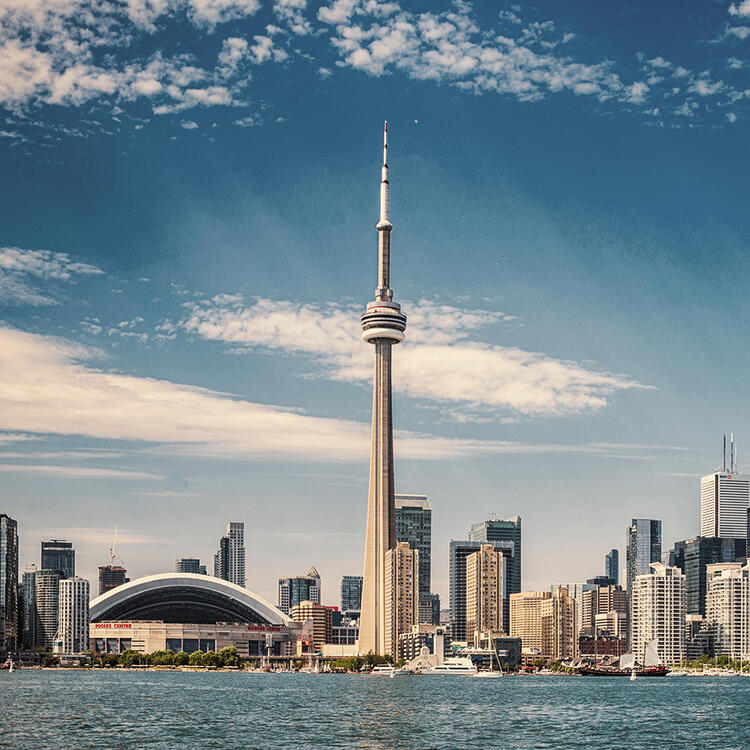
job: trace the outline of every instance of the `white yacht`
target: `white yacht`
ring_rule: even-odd
[[[441,664],[436,665],[428,669],[422,671],[423,674],[437,675],[467,675],[472,676],[476,674],[478,670],[470,658],[466,657],[449,657]]]
[[[372,668],[371,674],[377,676],[391,677],[395,675],[396,672],[401,671],[396,669],[393,665],[379,665]]]

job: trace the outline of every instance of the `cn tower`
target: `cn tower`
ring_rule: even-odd
[[[380,216],[378,224],[378,285],[375,291],[375,300],[369,303],[361,318],[363,340],[374,345],[375,351],[370,469],[365,557],[358,649],[360,654],[374,653],[383,655],[388,647],[385,642],[385,617],[386,607],[385,560],[387,551],[396,547],[392,398],[392,346],[403,341],[406,324],[406,317],[399,304],[393,301],[393,293],[390,287],[390,239],[393,226],[389,218],[389,192],[387,138],[387,121],[384,128],[384,145],[380,197]]]

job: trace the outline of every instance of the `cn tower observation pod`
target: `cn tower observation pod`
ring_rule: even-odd
[[[287,626],[293,621],[273,605],[249,590],[227,581],[210,576],[191,573],[164,573],[140,578],[124,584],[93,599],[90,604],[90,619],[92,623],[117,620],[161,621],[165,623],[179,623],[212,624],[220,622],[233,622],[263,625]]]

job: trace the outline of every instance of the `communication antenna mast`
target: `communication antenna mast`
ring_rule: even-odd
[[[735,448],[734,441],[734,437],[733,433],[730,433],[730,471],[735,474],[736,470]]]
[[[726,434],[724,434],[723,437],[723,450],[722,454],[723,458],[722,463],[722,471],[726,472],[727,469],[726,464]]]

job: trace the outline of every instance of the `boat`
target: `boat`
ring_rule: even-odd
[[[12,660],[8,659],[7,661],[2,664],[0,664],[0,669],[4,670],[8,670],[9,672],[13,672],[14,670],[14,665]]]
[[[478,671],[472,660],[467,657],[449,657],[439,664],[422,671],[422,674],[435,675],[466,675],[471,676],[476,675]]]
[[[642,677],[662,677],[667,675],[670,671],[668,667],[662,664],[657,651],[658,639],[648,642],[644,649],[644,657],[642,665],[636,664],[635,655],[631,653],[624,654],[620,657],[618,666],[602,665],[584,666],[578,667],[578,673],[584,676],[628,677],[632,680]]]
[[[491,658],[490,659],[490,666],[489,670],[483,670],[477,671],[474,675],[474,677],[483,678],[498,678],[503,676],[502,665],[500,664],[499,657],[495,649],[493,649]],[[493,656],[497,662],[498,670],[493,670]]]
[[[397,670],[393,665],[379,665],[374,667],[371,672],[372,675],[379,676],[392,677]]]

